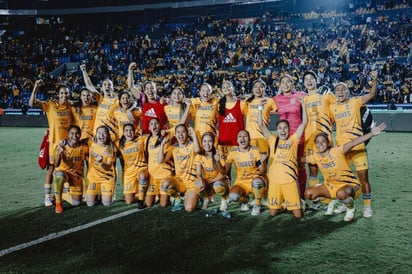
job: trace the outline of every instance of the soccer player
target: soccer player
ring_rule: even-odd
[[[136,67],[136,62],[132,62],[129,64],[127,81],[128,87],[133,95],[137,101],[141,103],[142,109],[142,134],[150,134],[149,126],[149,122],[151,118],[157,118],[162,126],[162,129],[166,129],[166,123],[167,121],[164,109],[164,105],[159,99],[157,95],[156,83],[152,81],[148,81],[143,84],[143,93],[138,90],[134,85],[133,71]]]
[[[194,128],[197,138],[198,142],[201,143],[201,138],[205,132],[211,132],[215,137],[215,147],[218,143],[217,132],[218,108],[219,100],[213,95],[213,91],[211,85],[207,83],[203,83],[200,87],[199,93],[199,97],[191,99],[192,106],[190,116],[193,121]],[[209,201],[213,202],[213,195],[209,195]]]
[[[187,212],[191,212],[197,208],[198,203],[200,196],[201,186],[196,184],[196,168],[194,164],[195,156],[200,150],[196,135],[192,128],[188,129],[185,125],[181,124],[175,127],[175,138],[177,139],[177,143],[171,146],[169,150],[165,151],[164,147],[168,140],[165,138],[161,144],[161,150],[159,154],[159,163],[163,163],[173,159],[175,170],[175,176],[163,181],[161,185],[161,191],[174,198],[174,205],[171,211],[175,211],[183,209],[181,202],[181,194],[185,194],[184,207]]]
[[[309,187],[304,194],[307,199],[315,200],[319,197],[324,197],[334,199],[339,199],[347,208],[344,221],[352,221],[356,210],[354,200],[360,195],[361,189],[361,185],[353,172],[345,155],[349,153],[360,144],[361,144],[373,137],[379,135],[387,126],[383,123],[378,126],[372,128],[370,133],[351,140],[344,144],[333,147],[327,134],[323,133],[319,133],[315,139],[317,152],[306,157],[307,163],[317,164],[325,180],[324,184]],[[326,215],[333,215],[333,207],[328,207]],[[330,203],[333,203],[337,200],[334,200]]]
[[[198,184],[202,185],[202,190],[204,187],[204,191],[201,193],[203,197],[203,202],[202,209],[207,209],[209,201],[209,194],[213,195],[213,193],[221,196],[221,200],[220,211],[226,211],[228,206],[228,195],[230,183],[229,177],[227,175],[223,175],[219,170],[217,163],[223,161],[216,152],[215,143],[215,137],[212,132],[207,132],[203,134],[201,139],[202,147],[201,153],[196,156],[195,161]]]
[[[316,85],[317,77],[316,73],[312,71],[306,71],[303,76],[303,82],[306,89],[307,89],[308,95],[304,97],[304,106],[306,110],[308,118],[308,123],[305,129],[304,137],[305,135],[305,157],[314,154],[316,150],[315,141],[315,137],[322,132],[328,136],[330,142],[332,142],[332,122],[330,117],[329,108],[330,104],[335,103],[337,98],[330,92],[323,94],[319,93]],[[318,182],[318,169],[316,165],[309,164],[309,186],[315,186]]]
[[[362,106],[374,98],[377,92],[377,71],[371,72],[372,84],[371,92],[361,96],[349,98],[349,90],[346,84],[342,82],[335,85],[335,95],[337,100],[335,104],[330,105],[330,111],[333,119],[336,125],[336,145],[342,145],[358,137],[363,135],[362,124],[362,119],[360,116]],[[368,170],[369,168],[366,148],[364,143],[361,143],[352,149],[346,156],[349,161],[353,162],[362,187],[363,199],[364,206],[363,211],[363,215],[366,219],[372,217],[373,213],[371,205],[372,192],[368,177]]]
[[[67,131],[73,118],[68,100],[70,95],[70,91],[66,86],[62,85],[57,88],[57,92],[58,100],[56,101],[52,99],[45,101],[41,101],[35,98],[40,87],[43,83],[43,80],[36,80],[29,101],[30,107],[37,107],[42,109],[46,114],[49,127],[49,152],[52,152],[56,150],[57,142],[67,138]],[[54,167],[54,160],[53,153],[50,153],[49,162],[47,169],[47,173],[45,177],[44,186],[45,198],[44,202],[46,207],[51,207],[53,204],[51,195]]]
[[[168,104],[164,107],[168,125],[168,132],[171,139],[174,135],[174,127],[179,124],[184,124],[188,127],[189,121],[189,117],[191,105],[191,99],[185,99],[184,93],[182,88],[177,87],[172,90]]]
[[[137,135],[135,126],[130,123],[123,125],[123,135],[119,142],[119,147],[120,157],[123,163],[123,171],[122,175],[123,181],[123,192],[126,204],[131,204],[135,201],[135,196],[138,192],[138,185],[147,185],[148,177],[147,165],[145,161],[144,150],[144,144],[142,138]],[[138,209],[144,209],[144,203],[143,199],[138,199],[137,204]]]
[[[306,93],[298,91],[293,91],[293,78],[289,74],[281,75],[279,88],[281,93],[274,97],[277,107],[277,111],[279,115],[279,120],[287,120],[289,124],[290,135],[294,134],[297,129],[302,123],[302,105],[299,98],[306,96]],[[304,164],[300,162],[300,156],[298,159],[298,173],[299,193],[302,199],[306,187],[307,179],[306,169]],[[298,155],[303,157],[304,153],[304,136],[301,136],[298,149]]]
[[[193,121],[194,128],[198,141],[200,141],[203,134],[207,132],[210,132],[215,135],[216,144],[217,146],[217,128],[218,106],[218,99],[212,95],[213,91],[211,86],[207,83],[203,83],[200,87],[199,93],[199,97],[191,99],[192,106],[190,116]]]
[[[119,102],[118,98],[114,95],[114,91],[113,82],[109,79],[105,79],[102,83],[101,89],[103,93],[103,97],[98,91],[92,83],[90,78],[86,69],[86,65],[82,64],[80,67],[85,84],[87,89],[92,92],[98,104],[96,116],[93,129],[93,133],[96,134],[97,128],[103,125],[107,127],[110,131],[112,135],[114,134],[113,126],[108,116],[114,109],[119,107]],[[111,136],[114,140],[115,136]]]
[[[159,120],[156,118],[152,118],[149,122],[149,129],[151,134],[147,135],[143,135],[144,149],[145,157],[147,162],[149,175],[149,184],[144,185],[139,181],[139,200],[145,199],[146,206],[151,207],[155,204],[157,198],[160,198],[160,206],[165,207],[169,204],[169,196],[165,193],[161,194],[160,189],[161,183],[172,176],[173,170],[173,162],[169,161],[160,164],[158,160],[162,149],[161,144],[164,137],[161,134],[161,126]],[[164,146],[164,151],[168,151],[171,142],[167,142]]]
[[[106,126],[103,125],[98,127],[93,141],[89,149],[89,162],[87,175],[88,185],[86,192],[86,200],[88,206],[94,206],[97,202],[97,195],[101,193],[101,201],[104,206],[108,206],[111,204],[115,188],[116,175],[115,162],[116,164],[117,149],[111,140],[109,130]]]
[[[92,104],[92,96],[90,91],[86,88],[82,88],[80,92],[80,106],[72,106],[72,111],[74,120],[73,124],[79,126],[81,130],[81,134],[80,141],[84,141],[84,142],[88,143],[90,139],[94,136],[93,127],[94,129],[94,123],[97,111],[97,106]]]
[[[273,110],[278,110],[275,101],[270,98],[264,97],[266,88],[266,84],[263,80],[259,79],[253,82],[252,95],[245,101],[247,105],[246,112],[246,130],[250,133],[251,137],[251,145],[258,147],[261,153],[268,153],[268,143],[263,134],[261,128],[258,124],[258,110],[264,102],[262,116],[263,114],[263,123],[267,125],[269,124],[270,112]]]
[[[298,179],[298,168],[299,164],[298,157],[298,148],[307,123],[307,118],[305,108],[302,111],[302,121],[293,134],[290,134],[291,130],[288,120],[283,119],[279,120],[276,125],[277,135],[272,135],[267,126],[262,123],[262,115],[263,105],[259,109],[259,124],[262,125],[262,131],[269,144],[269,155],[270,159],[269,174],[268,200],[269,214],[273,216],[280,214],[283,210],[283,203],[287,210],[291,210],[295,218],[302,218],[303,214]],[[300,102],[303,103],[303,97],[299,97]]]
[[[244,123],[244,116],[246,104],[236,97],[235,90],[232,82],[224,80],[222,84],[222,97],[219,101],[218,114],[219,112],[218,121],[218,140],[219,150],[223,157],[227,157],[228,154],[232,147],[237,146],[237,133],[245,128]]]
[[[235,181],[229,191],[229,197],[230,201],[241,203],[240,211],[249,211],[249,195],[253,194],[255,201],[251,215],[254,216],[259,216],[261,209],[261,201],[266,193],[267,182],[266,178],[266,163],[267,155],[259,152],[258,148],[250,145],[250,136],[248,131],[244,130],[240,130],[237,135],[237,140],[238,146],[233,148],[229,153],[223,167],[218,161],[217,164],[221,173],[227,175],[231,168],[232,164],[235,166]],[[222,157],[218,151],[218,157]]]
[[[108,115],[110,121],[112,121],[114,131],[116,140],[117,142],[123,135],[123,129],[124,125],[128,124],[132,124],[135,129],[135,135],[140,135],[140,124],[141,110],[132,103],[132,98],[131,94],[127,91],[121,91],[118,95],[119,107],[113,109]]]
[[[78,126],[74,125],[69,127],[68,134],[68,138],[60,141],[56,147],[56,151],[54,151],[55,165],[54,177],[53,181],[56,205],[55,210],[56,213],[63,213],[62,201],[63,183],[69,183],[69,193],[71,196],[71,203],[74,207],[80,205],[82,199],[83,191],[84,168],[84,164],[88,156],[88,145],[80,142],[81,130]]]

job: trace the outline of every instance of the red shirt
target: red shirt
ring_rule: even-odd
[[[238,98],[235,106],[231,109],[225,108],[225,116],[219,115],[218,120],[219,127],[218,142],[219,145],[232,146],[237,146],[237,135],[239,131],[245,129],[243,115],[241,109],[241,102]]]
[[[164,109],[164,105],[157,101],[153,102],[144,102],[142,105],[142,134],[149,134],[151,133],[149,129],[149,123],[152,118],[157,118],[160,122],[160,124],[162,129],[166,129],[166,117]]]

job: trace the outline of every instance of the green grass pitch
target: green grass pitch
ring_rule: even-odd
[[[412,268],[412,227],[411,223],[412,209],[411,157],[412,149],[412,133],[394,133],[388,132],[373,139],[368,146],[371,168],[369,174],[373,195],[374,216],[370,219],[362,218],[362,200],[355,201],[358,208],[354,221],[350,223],[343,222],[343,215],[325,216],[323,211],[307,212],[302,220],[296,220],[288,213],[272,218],[265,209],[259,217],[254,217],[247,213],[240,213],[238,205],[230,205],[229,209],[233,218],[225,219],[218,215],[205,219],[205,212],[200,210],[192,213],[175,212],[157,207],[137,212],[14,252],[0,257],[0,273],[312,273],[410,273]],[[121,199],[121,189],[117,193],[117,199],[111,207],[105,208],[100,205],[90,209],[85,205],[75,208],[67,207],[62,215],[54,214],[54,209],[43,207],[43,180],[45,172],[37,166],[38,151],[44,130],[40,128],[0,128],[0,232],[0,251],[50,235],[74,228],[134,209],[135,205],[127,206]],[[217,200],[211,207],[219,207]]]

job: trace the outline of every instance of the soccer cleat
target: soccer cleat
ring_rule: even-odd
[[[174,204],[172,208],[171,209],[172,212],[174,212],[182,210],[185,207],[183,206],[185,205],[181,204],[181,199],[175,199],[174,202]]]
[[[307,204],[306,200],[305,200],[301,198],[301,206],[302,212],[305,212],[307,205]]]
[[[321,206],[318,200],[313,201],[311,200],[305,200],[306,206],[305,204],[305,209],[307,210],[316,211],[320,210]]]
[[[347,211],[347,207],[342,203],[340,203],[340,202],[336,204],[334,211],[335,214],[339,214]]]
[[[240,211],[248,211],[249,209],[248,203],[246,202],[247,203],[242,203],[241,206]]]
[[[334,213],[335,208],[337,201],[338,200],[332,200],[328,205],[327,209],[325,213],[325,215],[333,215]]]
[[[231,214],[227,211],[225,210],[221,212],[222,217],[226,219],[227,219],[231,218]]]
[[[143,200],[137,200],[137,209],[140,210],[144,209],[145,207],[145,205]]]
[[[371,208],[371,206],[367,205],[365,207],[364,205],[363,212],[363,217],[366,218],[371,218],[373,214],[373,212]]]
[[[207,211],[205,215],[206,218],[210,218],[216,215],[218,211],[216,210],[218,209],[213,209],[208,211]]]
[[[46,196],[44,200],[45,207],[49,207],[53,206],[53,200],[50,196]]]
[[[254,205],[251,213],[252,216],[256,216],[260,215],[261,205]]]
[[[63,210],[62,203],[61,202],[57,202],[56,205],[55,209],[55,213],[60,214],[64,211]]]
[[[228,207],[228,201],[225,199],[221,199],[221,203],[220,208],[221,211],[226,211]]]
[[[353,220],[355,214],[356,208],[354,205],[353,208],[347,208],[346,215],[345,213],[344,221],[347,221],[348,222]]]

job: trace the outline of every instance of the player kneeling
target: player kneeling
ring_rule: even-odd
[[[81,203],[83,191],[84,163],[87,159],[88,155],[88,147],[86,144],[80,143],[81,129],[77,126],[73,125],[68,128],[68,139],[60,141],[56,147],[55,156],[55,167],[53,184],[54,185],[56,204],[55,213],[63,213],[62,200],[63,186],[66,181],[69,185],[69,193],[71,197],[71,203],[73,206],[77,206]]]
[[[354,200],[361,194],[361,186],[359,180],[355,175],[346,159],[345,154],[349,152],[352,148],[368,140],[374,136],[379,135],[387,126],[383,123],[378,126],[371,129],[371,132],[355,139],[341,146],[332,147],[326,135],[322,133],[318,134],[315,139],[315,142],[318,152],[305,158],[305,161],[311,164],[317,164],[325,180],[324,184],[313,186],[307,189],[305,193],[305,198],[308,199],[315,200],[319,197],[324,197],[332,199],[339,199],[347,208],[344,221],[351,221],[353,220],[356,208],[355,209]]]

